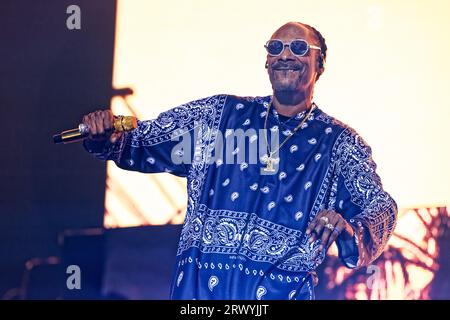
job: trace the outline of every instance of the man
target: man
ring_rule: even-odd
[[[120,168],[150,173],[157,172],[169,172],[188,178],[188,208],[180,239],[171,293],[173,299],[314,299],[314,271],[324,260],[326,251],[333,242],[337,243],[340,258],[347,267],[355,268],[367,265],[380,255],[395,226],[397,207],[393,199],[384,191],[371,156],[371,149],[354,130],[323,112],[312,102],[314,85],[323,72],[327,49],[324,38],[316,29],[305,24],[290,22],[278,29],[267,43],[267,68],[273,91],[273,96],[253,98],[219,95],[191,102],[163,113],[155,120],[138,122],[138,128],[130,133],[104,133],[112,126],[113,116],[110,111],[98,111],[85,116],[83,121],[91,130],[91,138],[85,141],[85,148],[100,159],[114,161]],[[264,131],[265,135],[251,139],[248,143],[261,142],[267,150],[258,163],[248,163],[249,153],[235,148],[232,155],[241,154],[245,160],[238,163],[224,163],[221,158],[211,162],[209,151],[222,145],[219,133],[240,129],[245,130],[251,128]],[[179,137],[193,134],[199,128],[193,143],[180,150]],[[174,154],[182,155],[187,153],[190,160],[199,154],[204,156],[192,161],[178,161]],[[280,133],[278,139],[267,133]],[[189,155],[189,147],[196,151]]]

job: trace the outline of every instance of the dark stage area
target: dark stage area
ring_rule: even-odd
[[[60,256],[61,250],[57,243],[58,235],[67,229],[86,228],[99,228],[103,226],[105,178],[105,164],[93,161],[80,144],[55,146],[51,138],[54,133],[77,126],[83,115],[95,108],[108,108],[111,96],[116,2],[110,0],[88,1],[26,1],[6,0],[0,2],[0,38],[3,42],[0,46],[0,108],[5,117],[3,123],[2,150],[0,176],[2,181],[0,193],[0,211],[2,222],[0,226],[0,297],[8,290],[20,285],[26,261],[34,257]],[[81,5],[83,22],[82,30],[69,30],[66,25],[66,8],[71,4]]]

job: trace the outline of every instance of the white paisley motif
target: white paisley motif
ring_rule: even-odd
[[[256,291],[256,299],[258,300],[262,300],[262,299],[265,294],[266,296],[267,290],[264,286],[259,286]]]
[[[184,273],[185,272],[181,271],[178,276],[177,279],[177,281],[176,284],[178,288],[183,278],[184,274]]]
[[[307,190],[312,186],[312,182],[310,181],[309,181],[304,185],[304,189]]]
[[[242,171],[246,169],[247,167],[248,169],[248,164],[245,162],[244,162],[240,164],[240,170]]]
[[[271,191],[270,190],[269,187],[266,186],[260,189],[262,193],[267,194]]]
[[[130,144],[136,147],[143,145],[152,145],[166,141],[173,138],[173,133],[179,135],[187,130],[191,130],[194,126],[194,122],[204,118],[213,116],[216,111],[223,106],[225,96],[215,96],[208,98],[194,101],[180,106],[162,113],[155,120],[143,121],[138,121],[138,129],[132,131]],[[184,130],[179,130],[183,128]]]
[[[217,286],[219,282],[219,278],[216,276],[211,276],[208,281],[208,287],[211,292],[213,292],[214,287],[216,287]]]
[[[189,224],[190,228],[184,227],[179,249],[183,251],[193,246],[197,247],[203,252],[207,253],[238,254],[246,257],[251,260],[272,263],[282,270],[295,271],[309,271],[317,267],[323,258],[316,255],[319,243],[309,244],[301,231],[287,228],[259,218],[256,214],[223,210],[211,210],[201,203],[198,217]],[[184,235],[188,236],[190,241],[184,240]]]
[[[296,291],[297,290],[292,290],[289,294],[288,296],[289,300],[297,300],[293,297],[295,297]]]
[[[290,193],[288,196],[284,197],[284,200],[289,203],[293,201],[293,197]]]
[[[258,183],[256,183],[252,184],[249,188],[253,191],[256,191],[258,187]]]
[[[388,193],[383,190],[380,178],[376,172],[376,165],[372,158],[371,149],[363,139],[351,128],[348,128],[340,134],[332,155],[336,162],[337,167],[344,180],[345,187],[351,196],[351,202],[362,208],[362,212],[351,219],[361,223],[368,229],[371,236],[370,255],[369,260],[373,260],[379,256],[384,248],[394,229],[396,224],[397,210],[397,206],[395,202]]]

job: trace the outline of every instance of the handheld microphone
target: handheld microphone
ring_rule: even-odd
[[[53,136],[53,140],[55,144],[64,144],[81,141],[89,136],[89,128],[86,124],[81,124],[75,129],[67,130]],[[122,132],[131,131],[137,128],[137,118],[132,116],[114,116],[113,126],[112,131],[117,132]]]

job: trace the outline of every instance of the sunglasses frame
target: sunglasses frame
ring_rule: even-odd
[[[306,40],[302,39],[294,39],[289,42],[283,42],[282,40],[278,39],[269,39],[264,46],[266,49],[268,55],[273,57],[280,56],[283,52],[287,45],[287,47],[289,47],[290,52],[295,56],[301,57],[306,55],[309,51],[311,49],[321,50],[321,48],[317,46],[313,45],[310,45]],[[291,44],[295,41],[301,41],[307,44],[307,48],[304,54],[300,55],[293,52],[291,48]],[[268,45],[270,41],[278,41],[282,43],[283,45],[283,49],[281,50],[279,54],[272,54],[269,52]]]

